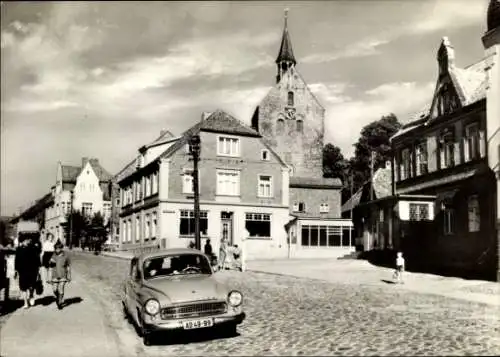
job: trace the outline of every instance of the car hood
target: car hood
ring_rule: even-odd
[[[151,291],[160,301],[160,303],[178,303],[195,301],[200,300],[225,300],[228,292],[227,288],[223,285],[215,280],[212,276],[196,275],[185,276],[159,278],[145,281],[143,286]]]

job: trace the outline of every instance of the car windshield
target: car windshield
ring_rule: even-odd
[[[144,279],[150,279],[158,277],[182,275],[195,274],[210,274],[212,273],[210,265],[206,257],[198,254],[181,254],[177,255],[168,255],[147,259],[144,263]]]

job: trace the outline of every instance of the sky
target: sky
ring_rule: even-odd
[[[362,127],[386,114],[394,112],[402,123],[431,100],[437,73],[436,53],[443,36],[448,36],[455,49],[457,66],[464,67],[480,60],[485,55],[480,38],[485,33],[487,0],[352,0],[340,1],[145,2],[1,2],[1,216],[14,214],[48,192],[55,183],[58,160],[67,165],[80,165],[82,157],[96,157],[105,169],[114,175],[136,156],[139,147],[155,139],[164,128],[178,135],[201,119],[201,112],[222,109],[248,124],[255,108],[275,83],[277,57],[283,28],[284,9],[289,8],[288,25],[298,70],[326,109],[325,142],[339,146],[346,157],[350,157]]]

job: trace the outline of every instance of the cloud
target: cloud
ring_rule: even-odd
[[[352,99],[345,94],[346,89],[350,86],[346,83],[314,83],[309,85],[309,89],[316,95],[319,97],[321,103],[336,104],[346,102]]]
[[[78,104],[70,101],[66,101],[62,100],[63,101],[54,101],[46,102],[48,101],[38,102],[27,102],[13,101],[8,104],[3,110],[13,112],[39,112],[56,110],[58,109],[78,106]]]
[[[305,57],[301,62],[308,63],[320,63],[333,61],[344,58],[350,58],[363,57],[381,54],[381,53],[378,47],[390,42],[389,39],[375,38],[368,38],[363,40],[347,46],[343,49],[332,52],[311,54],[311,55]]]
[[[407,120],[408,114],[417,110],[426,105],[431,99],[434,83],[395,82],[393,83],[386,83],[366,91],[364,94],[353,100],[349,100],[339,103],[326,103],[326,142],[330,141],[341,148],[345,156],[350,156],[354,153],[352,146],[359,136],[362,127],[384,115],[391,113],[395,113],[401,123]]]

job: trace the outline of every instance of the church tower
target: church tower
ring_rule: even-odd
[[[276,62],[277,68],[276,83],[256,109],[252,118],[252,127],[260,133],[266,141],[282,158],[291,168],[291,175],[300,177],[323,178],[322,155],[324,131],[324,122],[325,110],[311,91],[296,68],[297,62],[293,52],[291,39],[288,28],[288,11],[285,9],[284,26],[280,47]]]

